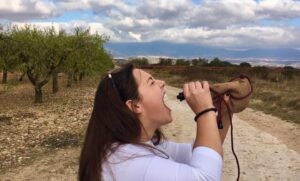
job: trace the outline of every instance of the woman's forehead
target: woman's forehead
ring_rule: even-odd
[[[137,68],[133,70],[133,74],[138,84],[139,85],[147,83],[148,78],[152,76],[148,73],[140,69],[137,69]]]

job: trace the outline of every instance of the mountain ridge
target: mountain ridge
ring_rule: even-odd
[[[235,50],[222,48],[210,47],[205,46],[201,45],[182,43],[175,43],[159,41],[154,42],[130,42],[126,43],[116,42],[108,42],[104,47],[115,56],[118,57],[124,57],[147,56],[165,56],[183,58],[181,57],[189,58],[198,57],[211,58],[215,57],[224,58],[252,58],[281,59],[289,60],[300,61],[300,50],[289,48],[275,48],[271,49],[265,48],[255,48],[244,50]]]

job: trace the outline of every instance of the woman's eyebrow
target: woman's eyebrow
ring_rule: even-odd
[[[153,77],[150,76],[147,80],[147,85],[149,81],[149,80],[153,80]]]

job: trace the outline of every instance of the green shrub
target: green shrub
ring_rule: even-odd
[[[135,59],[131,59],[130,62],[131,63],[135,65],[149,65],[148,59],[144,58],[133,58]]]
[[[256,66],[252,68],[252,72],[255,77],[265,80],[269,79],[268,78],[269,71],[267,67],[263,66]]]
[[[285,78],[289,80],[293,79],[294,75],[294,72],[296,72],[296,69],[292,68],[294,67],[289,66],[285,66],[283,72],[282,72]]]
[[[221,67],[226,67],[233,66],[233,64],[230,64],[232,63],[226,61],[222,61],[218,58],[217,57],[213,59],[208,65],[208,66]]]
[[[207,65],[208,64],[208,60],[203,58],[198,58],[200,59],[192,59],[192,65],[194,66],[198,66],[201,65],[199,66]]]
[[[172,65],[172,59],[168,58],[160,58],[159,63],[159,65]]]
[[[247,62],[241,62],[239,66],[242,67],[246,67],[251,68],[251,64],[250,64]]]
[[[267,79],[273,82],[280,82],[284,80],[284,77],[282,73],[280,72],[270,72],[267,77]]]
[[[176,61],[176,65],[180,65],[189,66],[190,65],[190,61],[189,61],[182,59],[177,59]]]

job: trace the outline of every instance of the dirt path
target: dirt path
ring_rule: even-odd
[[[284,180],[295,181],[300,179],[300,146],[299,142],[300,130],[299,125],[291,123],[285,122],[279,119],[251,109],[246,109],[241,113],[234,115],[234,141],[235,149],[239,159],[241,168],[241,176],[240,180],[266,180],[270,181],[274,180]],[[30,165],[19,167],[0,176],[0,180],[76,180],[77,166],[80,149],[79,147],[61,150],[42,157],[35,161]],[[185,102],[179,102],[174,98],[180,90],[172,87],[167,87],[168,92],[169,102],[173,110],[172,113],[174,118],[172,123],[164,128],[166,135],[169,140],[174,140],[180,142],[190,142],[194,139],[196,127],[193,121],[193,114],[189,109]],[[229,134],[224,143],[224,163],[222,180],[235,180],[237,173],[236,165],[230,147],[230,137]]]

